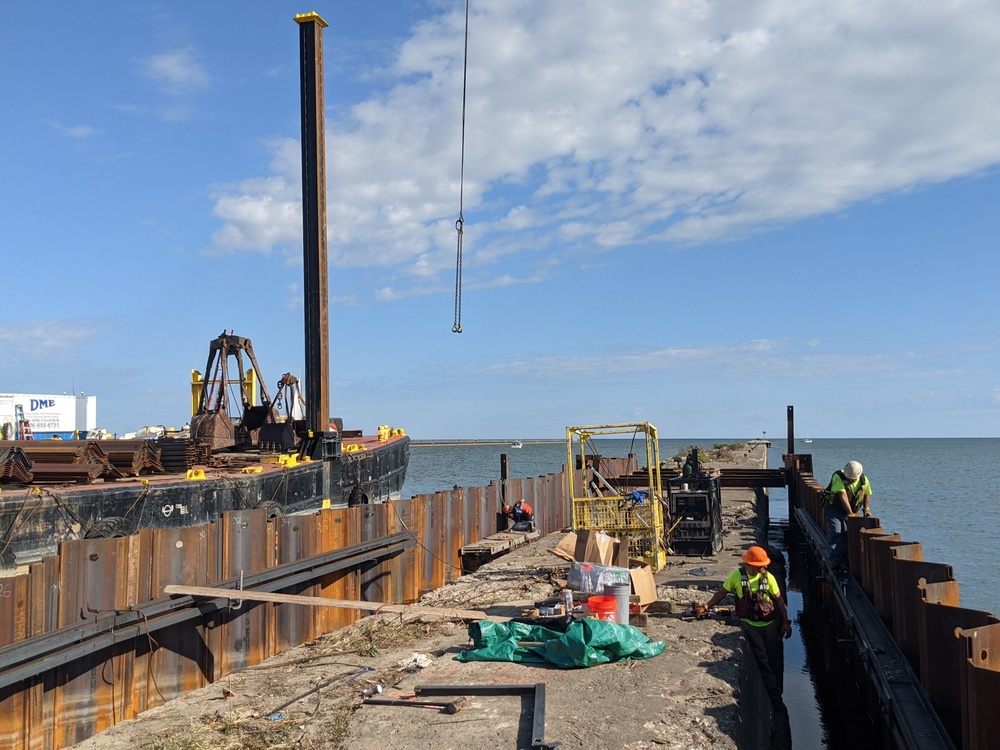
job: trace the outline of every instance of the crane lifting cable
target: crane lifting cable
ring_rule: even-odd
[[[464,169],[465,147],[467,79],[468,56],[469,16],[469,4],[470,0],[466,0],[463,83],[461,147],[460,188],[460,203],[459,216],[455,224],[457,233],[455,299],[453,333],[462,333],[461,317],[462,291],[462,264],[464,217],[463,211],[464,195]]]

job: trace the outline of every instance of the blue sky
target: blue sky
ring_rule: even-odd
[[[472,0],[465,174],[463,334],[452,334],[460,163],[464,2],[225,2],[109,2],[0,5],[0,251],[4,263],[0,345],[0,391],[97,394],[100,425],[119,432],[187,421],[189,371],[205,369],[208,341],[224,329],[251,338],[268,382],[303,370],[297,28],[292,15],[315,10],[325,18],[331,321],[331,405],[348,427],[399,426],[415,437],[561,437],[566,425],[650,420],[664,437],[784,436],[786,404],[795,404],[798,435],[820,437],[997,436],[1000,396],[996,292],[1000,142],[1000,7],[996,3],[591,1]]]

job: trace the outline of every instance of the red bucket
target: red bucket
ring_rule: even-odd
[[[611,596],[590,596],[587,601],[587,605],[591,612],[596,615],[596,619],[615,622],[616,620],[617,601],[615,597]]]

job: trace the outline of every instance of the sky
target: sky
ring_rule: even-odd
[[[277,1],[47,3],[0,3],[0,257],[3,261],[0,325],[0,392],[97,395],[99,426],[121,433],[156,424],[179,427],[190,418],[190,370],[205,371],[209,341],[225,329],[250,338],[270,389],[285,371],[304,378],[297,13],[317,11],[330,25],[324,29],[332,410],[350,428],[402,427],[414,438],[559,438],[568,425],[651,422],[663,437],[783,437],[790,404],[798,437],[991,437],[1000,435],[1000,342],[996,298],[1000,228],[1000,4],[983,1],[754,2],[683,0],[470,0],[463,170],[464,0],[316,0],[301,7]],[[463,218],[461,328],[453,333],[459,209]]]

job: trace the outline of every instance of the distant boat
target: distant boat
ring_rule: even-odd
[[[516,440],[511,442],[510,447],[513,448],[522,448],[523,444],[521,440]]]
[[[814,441],[810,438],[807,438],[803,441],[806,443],[811,443]]]

